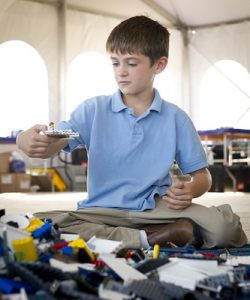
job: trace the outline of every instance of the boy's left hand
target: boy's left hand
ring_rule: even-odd
[[[172,209],[179,210],[184,209],[189,206],[191,205],[193,197],[191,191],[190,187],[190,183],[187,182],[177,181],[174,180],[171,187],[167,190],[166,194],[161,198],[166,201],[167,205],[167,207]]]

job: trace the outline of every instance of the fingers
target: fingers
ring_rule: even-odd
[[[162,197],[166,202],[167,207],[171,209],[175,209],[178,210],[183,209],[191,205],[192,201],[192,199],[182,198],[184,199],[179,199],[170,197],[167,195],[166,195]]]
[[[33,142],[31,143],[33,147],[47,147],[50,143],[57,142],[59,139],[55,137],[50,137],[45,134],[45,131],[48,130],[48,126],[47,125],[43,125],[37,124],[30,129],[31,133],[31,138],[29,139]],[[34,143],[36,144],[33,144]]]
[[[37,133],[43,132],[44,133],[47,129],[48,131],[48,126],[46,125],[37,124],[35,125],[30,129],[32,129]]]
[[[181,198],[185,197],[185,195],[189,192],[186,189],[185,183],[180,181],[174,181],[172,185],[167,191],[167,195],[170,197],[175,198],[181,200],[180,196],[184,196]]]
[[[174,181],[171,187],[167,190],[166,195],[163,196],[163,200],[165,200],[167,204],[167,207],[173,209],[183,209],[191,205],[192,201],[192,196],[189,189],[188,188],[187,183],[179,181]]]
[[[39,148],[31,149],[31,148],[27,150],[28,156],[34,158],[42,158],[44,157],[45,159],[45,155],[47,148]]]
[[[177,189],[183,189],[185,187],[185,183],[179,180],[174,180],[172,184],[171,188],[179,190]]]
[[[20,149],[26,154],[30,157],[39,158],[45,158],[50,144],[58,141],[58,138],[50,137],[49,138],[46,134],[45,136],[45,131],[49,128],[45,125],[38,124],[34,126],[27,130],[22,132],[17,138],[17,144]]]

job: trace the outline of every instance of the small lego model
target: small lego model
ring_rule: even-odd
[[[47,136],[59,138],[70,139],[80,136],[78,132],[73,132],[71,129],[67,130],[59,130],[55,129],[55,125],[54,122],[50,122],[49,125],[49,130],[45,131],[45,133]]]

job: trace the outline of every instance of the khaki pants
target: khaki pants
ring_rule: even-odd
[[[113,240],[119,240],[123,241],[125,247],[130,248],[140,248],[140,237],[139,230],[149,224],[164,224],[171,223],[180,218],[190,218],[200,226],[201,231],[204,241],[203,248],[222,247],[240,247],[247,243],[247,239],[240,222],[240,218],[233,212],[230,205],[226,204],[218,206],[207,207],[194,203],[183,210],[176,210],[168,209],[164,200],[156,198],[156,208],[154,209],[141,212],[104,208],[91,208],[81,209],[74,211],[57,211],[43,212],[35,214],[38,218],[51,218],[54,224],[56,222],[64,233],[77,233],[86,241],[93,236]]]

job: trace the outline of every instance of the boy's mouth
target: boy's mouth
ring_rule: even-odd
[[[128,81],[119,81],[119,85],[123,85],[122,86],[130,84],[130,82]]]

